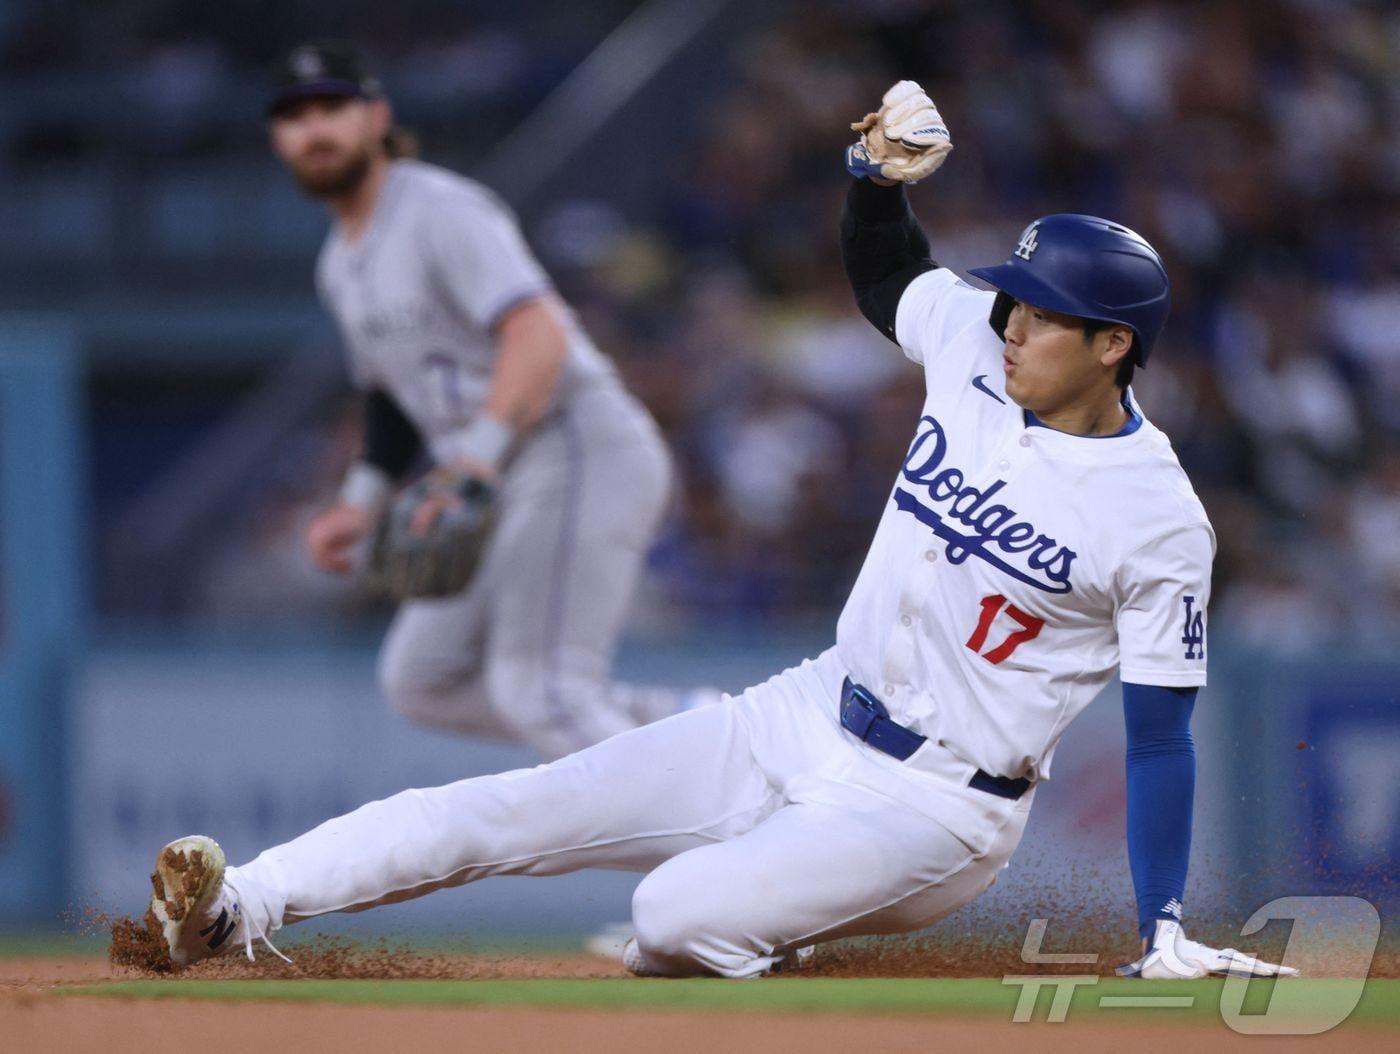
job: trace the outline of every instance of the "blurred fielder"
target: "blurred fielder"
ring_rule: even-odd
[[[919,930],[979,896],[1008,862],[1065,727],[1120,672],[1127,720],[1128,847],[1144,951],[1123,973],[1164,978],[1295,971],[1188,940],[1181,931],[1195,766],[1189,720],[1197,688],[1206,682],[1206,616],[1214,542],[1209,522],[1166,437],[1142,416],[1127,386],[1135,367],[1145,364],[1168,311],[1168,279],[1158,254],[1135,232],[1098,217],[1053,214],[1029,225],[1002,265],[973,270],[995,290],[977,290],[935,263],[902,186],[934,171],[952,147],[945,124],[918,84],[897,83],[846,158],[854,175],[841,227],[845,266],[861,311],[923,370],[928,397],[830,649],[731,700],[639,728],[545,766],[405,793],[365,806],[232,869],[210,838],[185,837],[160,852],[152,909],[175,961],[189,962],[266,937],[290,921],[390,902],[498,874],[549,875],[591,866],[648,871],[632,901],[636,936],[623,958],[636,974],[760,976],[802,948],[832,938]]]
[[[315,564],[332,573],[352,573],[367,547],[370,575],[383,591],[404,600],[380,655],[380,681],[392,706],[413,721],[454,731],[515,739],[556,758],[679,709],[673,693],[609,682],[613,648],[670,490],[671,464],[658,430],[557,296],[503,202],[479,183],[402,155],[389,104],[361,56],[346,44],[297,47],[281,67],[269,113],[272,146],[305,192],[325,201],[335,220],[317,263],[317,289],[342,331],[354,382],[366,393],[363,455],[348,472],[337,501],[310,524],[307,541]],[[425,445],[436,469],[391,502],[392,490],[418,461]]]

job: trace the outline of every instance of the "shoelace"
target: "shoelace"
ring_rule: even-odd
[[[252,928],[252,919],[247,913],[243,912],[241,907],[245,899],[226,877],[224,881],[225,889],[229,891],[235,901],[239,906],[239,914],[243,922],[243,934],[245,954],[250,962],[256,961],[252,946],[255,939],[261,940],[276,956],[289,964],[293,964],[293,960],[278,950],[261,927],[255,934]]]

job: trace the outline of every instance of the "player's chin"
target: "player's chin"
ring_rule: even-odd
[[[301,162],[292,166],[292,174],[303,191],[315,197],[335,197],[352,191],[365,176],[368,164],[362,164],[358,157],[344,160]]]

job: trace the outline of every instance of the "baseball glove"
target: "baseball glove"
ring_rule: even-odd
[[[913,184],[930,175],[941,165],[952,148],[949,132],[931,99],[915,81],[899,81],[885,93],[880,110],[851,125],[852,130],[861,133],[859,141],[847,148],[847,169],[859,177],[875,176],[890,180]]]
[[[366,569],[367,584],[373,590],[398,600],[452,596],[464,590],[479,565],[494,519],[494,490],[489,484],[472,477],[463,478],[443,470],[434,470],[402,492],[379,522]],[[420,508],[430,501],[441,507],[426,530],[415,530],[414,520]]]

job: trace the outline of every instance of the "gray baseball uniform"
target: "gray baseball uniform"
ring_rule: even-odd
[[[499,521],[476,579],[460,597],[403,604],[381,653],[379,677],[390,703],[412,720],[462,732],[519,739],[555,758],[677,709],[674,693],[608,681],[615,641],[670,490],[672,468],[661,436],[644,408],[625,390],[612,367],[570,315],[568,357],[550,408],[507,463],[499,490]],[[436,461],[451,460],[455,442],[488,397],[495,354],[494,324],[511,308],[551,290],[551,282],[529,250],[510,211],[491,191],[464,177],[419,161],[393,162],[370,223],[354,244],[333,228],[317,265],[317,288],[341,327],[356,384],[384,390],[415,425]]]

